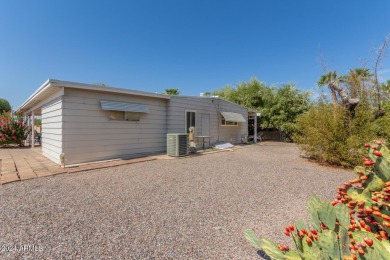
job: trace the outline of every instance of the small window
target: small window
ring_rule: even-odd
[[[236,126],[239,124],[236,122],[226,121],[223,117],[222,119],[222,125],[227,126]]]
[[[128,121],[139,121],[140,119],[140,113],[138,112],[125,112],[125,120]]]
[[[123,120],[121,121],[125,120],[124,114],[126,113],[123,111],[109,111],[109,119],[112,120]]]
[[[109,118],[110,120],[127,121],[139,121],[140,119],[140,114],[139,112],[135,112],[117,111],[110,111],[109,114]]]

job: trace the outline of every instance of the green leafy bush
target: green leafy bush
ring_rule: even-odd
[[[17,144],[22,145],[23,141],[27,138],[28,131],[28,127],[24,124],[21,116],[17,115],[13,115],[9,112],[4,112],[0,114],[0,145],[15,144]]]
[[[0,113],[7,112],[11,110],[11,107],[8,101],[2,98],[0,98]]]
[[[363,144],[373,139],[378,136],[378,126],[374,121],[373,113],[367,102],[362,101],[353,112],[346,110],[340,106],[335,106],[324,102],[320,102],[309,109],[308,112],[298,117],[294,139],[302,148],[306,155],[320,162],[325,162],[346,167],[351,167],[359,163],[360,159],[364,152]]]

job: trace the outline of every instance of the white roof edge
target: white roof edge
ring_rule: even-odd
[[[171,97],[178,98],[191,98],[208,99],[218,99],[235,105],[248,109],[248,110],[252,108],[249,108],[245,106],[229,101],[217,96],[185,96],[179,95],[175,95]]]
[[[58,80],[54,79],[49,79],[51,85],[55,86],[82,89],[99,91],[106,92],[118,93],[135,95],[142,96],[159,98],[166,99],[170,99],[170,95],[158,94],[154,93],[128,89],[106,86],[101,86],[94,84],[82,83],[67,81]]]
[[[156,98],[166,99],[170,99],[170,95],[159,94],[148,92],[134,90],[121,88],[100,86],[93,84],[82,83],[52,79],[48,79],[16,110],[18,111],[22,110],[27,104],[31,102],[41,93],[50,87],[60,87],[80,89],[97,91],[115,93],[134,95],[141,96]]]
[[[32,100],[41,92],[45,89],[50,85],[50,81],[52,80],[48,79],[28,98],[27,99],[17,110],[18,113],[21,109],[22,109]]]

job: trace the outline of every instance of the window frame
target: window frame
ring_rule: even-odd
[[[184,133],[187,133],[188,135],[189,132],[187,128],[187,114],[188,112],[192,113],[190,112],[194,113],[194,118],[195,116],[194,121],[195,125],[194,126],[195,129],[194,134],[196,134],[196,118],[197,110],[195,110],[185,109],[185,113],[183,114],[185,114],[184,129]]]
[[[113,110],[109,110],[109,115],[108,117],[110,121],[116,121],[123,122],[121,121],[132,122],[139,122],[141,117],[141,116],[140,112],[123,111]],[[129,113],[139,114],[138,115],[138,120],[129,120],[126,118],[126,114]],[[122,119],[113,119],[110,114],[114,112],[116,113],[120,112],[124,114],[123,115]]]
[[[222,115],[221,126],[238,126],[238,122],[234,122],[225,120],[225,119]],[[232,124],[227,124],[227,122],[231,123]]]

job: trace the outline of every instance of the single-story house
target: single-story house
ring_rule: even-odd
[[[210,136],[211,142],[226,141],[234,144],[239,143],[248,135],[248,116],[253,116],[254,112],[245,107],[229,102],[217,97],[203,96],[172,96],[120,88],[49,79],[30,96],[21,106],[18,110],[27,117],[29,124],[33,124],[35,116],[40,116],[42,124],[42,154],[58,164],[64,159],[66,165],[119,158],[126,158],[165,152],[167,148],[167,133],[188,133],[190,127],[195,127],[195,136]]]

